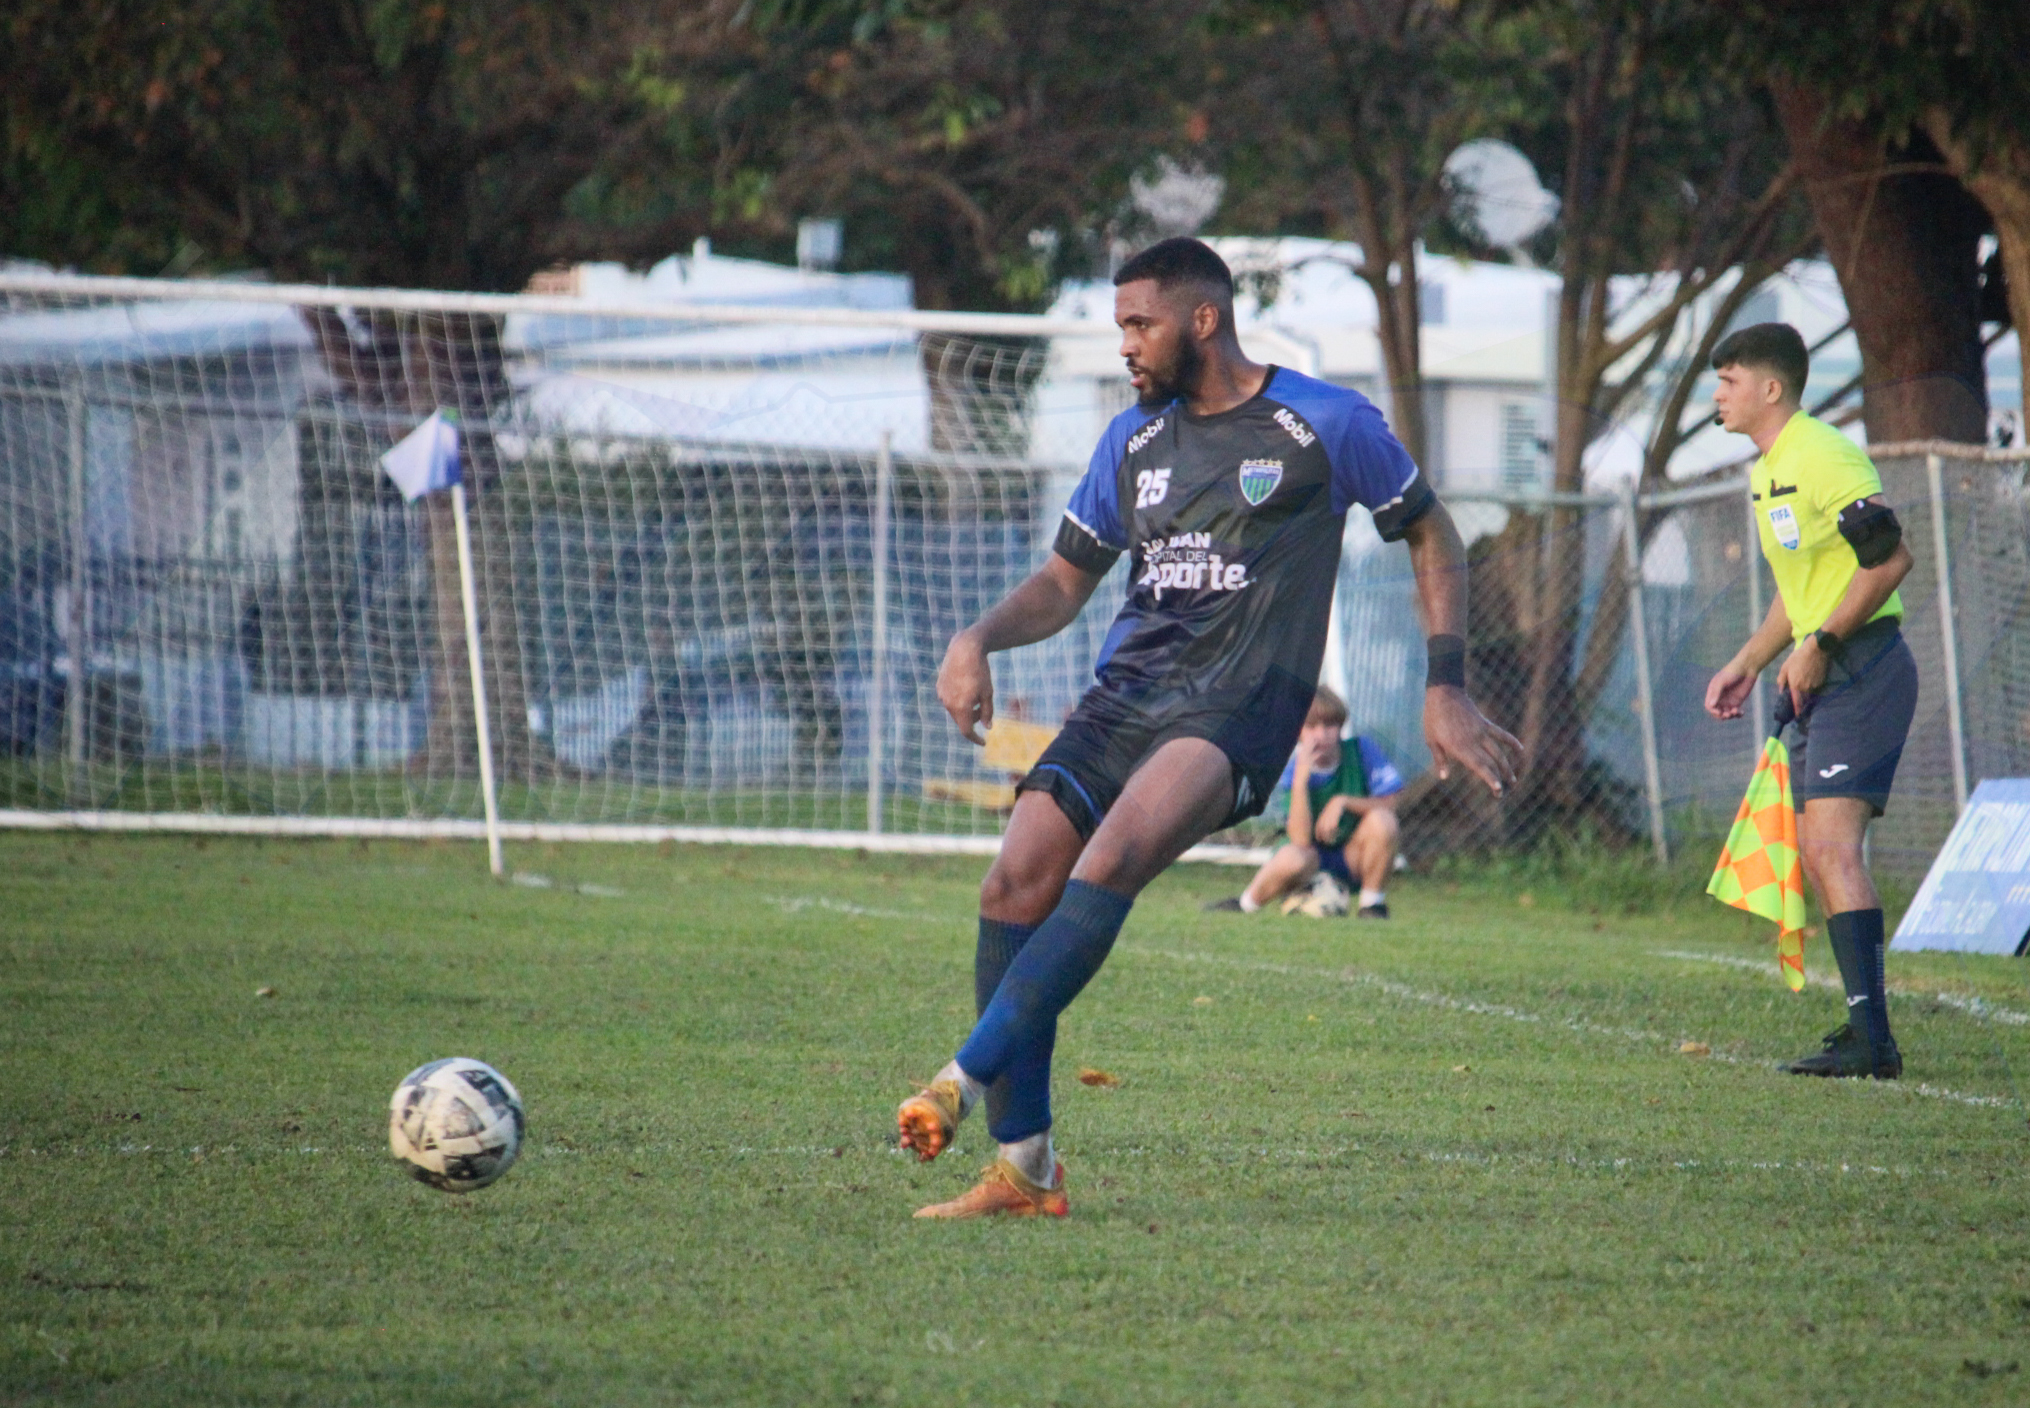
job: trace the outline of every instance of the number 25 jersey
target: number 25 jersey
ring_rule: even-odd
[[[1347,509],[1356,503],[1371,510],[1383,540],[1394,541],[1436,500],[1373,403],[1357,392],[1271,366],[1258,394],[1235,408],[1209,416],[1190,415],[1179,400],[1157,409],[1131,408],[1110,423],[1068,505],[1054,550],[1083,571],[1105,573],[1125,550],[1132,554],[1131,590],[1094,667],[1101,686],[1146,709],[1193,703],[1303,712],[1317,686]]]

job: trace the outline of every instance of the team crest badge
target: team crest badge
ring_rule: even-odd
[[[1251,507],[1260,505],[1272,494],[1283,476],[1283,465],[1279,460],[1244,460],[1239,467],[1239,482],[1242,496]]]

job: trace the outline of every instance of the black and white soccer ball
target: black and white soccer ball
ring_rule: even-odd
[[[508,1079],[482,1061],[455,1056],[431,1062],[406,1075],[395,1091],[390,1104],[389,1142],[392,1153],[418,1180],[444,1191],[462,1193],[486,1187],[504,1175],[516,1160],[525,1132],[525,1115],[520,1095]]]

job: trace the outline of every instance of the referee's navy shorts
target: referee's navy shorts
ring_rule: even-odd
[[[1235,800],[1230,814],[1214,829],[1223,829],[1260,814],[1292,753],[1316,688],[1274,671],[1271,678],[1245,696],[1136,698],[1102,684],[1089,689],[1017,790],[1049,793],[1084,841],[1091,838],[1136,769],[1163,744],[1175,738],[1199,738],[1214,743],[1227,757],[1232,769]]]
[[[1853,797],[1866,800],[1878,816],[1884,812],[1915,710],[1918,692],[1918,670],[1895,617],[1867,624],[1845,643],[1839,659],[1830,662],[1826,680],[1795,725],[1796,742],[1791,748],[1791,778],[1794,801],[1800,808],[1814,798]]]

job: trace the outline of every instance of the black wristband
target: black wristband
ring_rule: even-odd
[[[1465,687],[1466,644],[1462,637],[1455,635],[1438,635],[1427,639],[1427,688],[1439,686]]]

